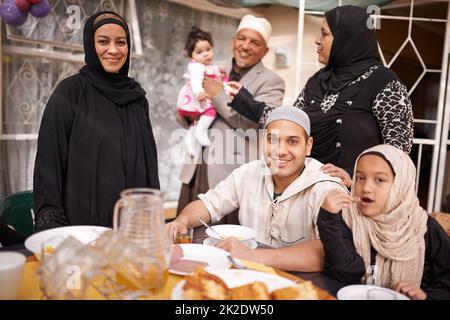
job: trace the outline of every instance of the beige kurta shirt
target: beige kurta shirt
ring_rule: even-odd
[[[301,175],[290,184],[280,197],[274,200],[274,186],[271,172],[262,159],[253,161],[243,165],[235,170],[214,188],[205,193],[198,196],[207,208],[211,216],[212,223],[216,222],[229,213],[239,208],[239,218],[241,225],[253,228],[256,232],[256,241],[276,248],[287,246],[314,239],[319,239],[319,235],[316,222],[320,207],[326,194],[335,189],[347,190],[340,183],[340,179],[332,177],[319,170],[323,163],[311,158],[305,158],[305,168]]]

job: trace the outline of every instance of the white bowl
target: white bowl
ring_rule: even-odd
[[[239,225],[225,224],[220,225],[216,225],[211,227],[220,234],[223,238],[234,237],[242,241],[253,239],[256,237],[256,231],[251,228]],[[206,229],[207,235],[211,237],[216,239],[220,239],[218,235],[210,229]]]

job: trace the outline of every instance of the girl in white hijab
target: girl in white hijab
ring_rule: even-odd
[[[402,151],[390,145],[379,145],[363,152],[357,159],[351,191],[351,196],[339,190],[325,196],[318,220],[319,233],[325,250],[325,258],[324,271],[339,280],[348,283],[364,282],[390,288],[402,293],[413,299],[450,299],[450,239],[441,226],[422,209],[414,190],[415,174],[415,167],[409,156]]]

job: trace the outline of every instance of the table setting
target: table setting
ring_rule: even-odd
[[[223,295],[218,298],[231,299],[248,299],[256,297],[260,299],[336,299],[334,295],[320,287],[312,280],[266,266],[262,264],[233,257],[227,252],[213,245],[226,237],[234,237],[252,248],[268,248],[255,240],[256,234],[253,229],[238,225],[226,225],[202,226],[175,237],[175,244],[171,241],[166,233],[162,197],[147,189],[130,189],[123,193],[114,210],[113,229],[95,226],[73,226],[50,229],[33,234],[25,242],[25,247],[32,254],[26,258],[20,252],[16,265],[5,271],[0,270],[0,274],[9,275],[16,274],[14,283],[9,283],[11,295],[5,299],[35,300],[46,299],[58,300],[77,299],[86,300],[99,299],[122,300],[151,299],[214,299],[216,290],[208,290],[210,286],[223,289]]]
[[[184,299],[182,287],[185,283],[184,277],[191,272],[177,270],[177,266],[168,265],[168,273],[161,288],[156,291],[143,294],[141,285],[129,285],[128,283],[124,286],[133,289],[125,292],[118,289],[114,290],[110,283],[99,280],[99,275],[93,277],[86,286],[82,295],[76,294],[56,295],[47,295],[42,280],[49,282],[47,278],[42,278],[43,272],[43,261],[54,254],[69,248],[74,248],[88,252],[86,247],[95,246],[98,241],[102,242],[102,237],[108,237],[108,241],[112,242],[108,231],[99,232],[97,238],[90,242],[84,244],[80,241],[73,243],[77,239],[76,228],[86,231],[89,226],[78,226],[71,229],[65,228],[52,229],[52,232],[46,231],[34,235],[26,244],[27,249],[35,253],[34,255],[27,257],[23,267],[23,277],[16,298],[22,300],[59,299],[84,299],[88,300],[107,299]],[[207,246],[197,242],[203,242],[205,230],[201,228],[197,230],[198,238],[194,237],[194,243],[175,244],[171,247],[178,247],[182,249],[184,259],[197,262],[203,262],[208,272],[219,275],[233,287],[254,281],[261,280],[268,285],[269,289],[274,290],[273,283],[279,282],[287,286],[293,286],[304,281],[294,276],[258,263],[233,258],[225,251],[213,246]],[[319,298],[326,299],[335,299],[328,293],[318,288]],[[86,233],[80,233],[79,239],[86,241]],[[55,236],[58,229],[62,229],[56,240],[59,244],[55,244]],[[39,246],[45,249],[40,253],[35,249]],[[54,247],[50,251],[48,243],[52,243]],[[120,279],[119,286],[127,282]],[[100,277],[106,278],[108,274],[104,273]],[[93,227],[92,232],[99,231]],[[50,242],[44,240],[50,238]],[[172,248],[171,252],[177,252]],[[66,239],[61,241],[62,237]],[[40,238],[40,244],[37,243]]]

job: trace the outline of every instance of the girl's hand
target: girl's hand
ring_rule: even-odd
[[[325,210],[329,212],[334,214],[338,214],[343,208],[347,208],[351,206],[353,201],[353,198],[347,193],[341,190],[333,190],[324,197],[324,200],[321,207]]]
[[[207,99],[207,97],[206,93],[202,92],[203,93],[199,93],[196,98],[197,98],[198,101],[201,102]]]
[[[330,163],[327,163],[321,167],[321,170],[325,173],[329,174],[333,177],[337,177],[341,179],[342,183],[345,187],[350,188],[352,184],[352,180],[350,176],[345,170]]]
[[[394,290],[405,295],[411,299],[414,300],[425,300],[427,297],[426,293],[421,289],[421,288],[409,283],[403,282],[399,282],[401,283],[397,283],[394,287]]]

